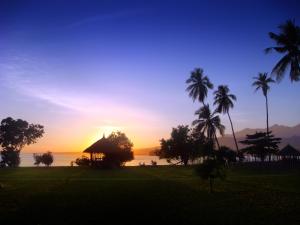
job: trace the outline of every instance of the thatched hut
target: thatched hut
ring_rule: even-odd
[[[90,146],[86,149],[85,148],[84,153],[89,153],[91,162],[100,161],[102,161],[103,158],[106,154],[111,153],[116,151],[116,146],[111,143],[104,135],[103,137]]]
[[[289,159],[287,160],[291,159],[298,160],[300,159],[300,152],[292,146],[288,144],[288,145],[281,149],[278,153],[278,154],[281,158],[282,159],[284,160]]]
[[[133,159],[132,144],[125,134],[120,132],[115,132],[117,133],[113,133],[107,138],[104,136],[86,149],[85,148],[84,153],[90,154],[90,165],[100,167],[119,167],[126,164],[124,163]]]

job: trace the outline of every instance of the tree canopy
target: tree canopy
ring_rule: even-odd
[[[37,124],[29,124],[27,121],[19,119],[15,120],[10,117],[2,120],[0,126],[0,143],[2,148],[1,153],[2,160],[2,164],[12,167],[14,166],[18,166],[20,162],[19,154],[22,149],[25,145],[29,145],[35,143],[37,139],[42,137],[44,133],[44,126]]]
[[[234,130],[233,125],[230,114],[229,115],[229,110],[234,107],[234,101],[236,101],[236,96],[230,93],[230,90],[227,85],[219,85],[217,90],[214,93],[214,102],[213,104],[217,106],[216,111],[219,113],[227,114],[230,122],[231,127],[234,140],[236,147],[237,153],[239,150],[235,134]]]
[[[214,92],[214,102],[213,104],[217,106],[216,111],[219,113],[228,113],[230,108],[232,108],[234,107],[234,103],[232,102],[236,101],[236,96],[232,94],[230,94],[230,91],[227,85],[219,85],[217,90],[215,91]]]
[[[248,146],[243,149],[243,152],[252,155],[261,159],[261,161],[264,161],[266,156],[272,154],[277,153],[279,149],[278,148],[278,144],[280,144],[281,140],[281,138],[277,138],[273,135],[271,134],[272,132],[266,133],[268,132],[255,132],[257,133],[253,134],[246,135],[246,139],[242,141],[239,142]]]
[[[219,145],[217,137],[217,130],[223,136],[224,134],[225,126],[221,124],[221,121],[219,116],[216,111],[212,112],[211,111],[209,105],[207,105],[209,104],[205,105],[195,112],[195,113],[198,117],[198,119],[194,120],[192,124],[194,125],[196,129],[204,134],[206,134],[206,137],[212,141],[215,139],[216,142],[219,148]]]
[[[37,139],[42,137],[44,133],[44,128],[42,125],[36,124],[29,124],[27,121],[19,119],[15,120],[13,118],[9,117],[5,119],[4,118],[1,122],[0,129],[0,143],[3,148],[12,148],[12,149],[17,151],[18,150],[20,151],[25,145],[29,145],[34,143],[38,140]]]
[[[277,81],[281,81],[284,75],[288,68],[290,68],[290,81],[300,81],[300,27],[295,24],[295,21],[291,20],[287,20],[283,25],[282,23],[279,27],[279,33],[277,34],[269,31],[269,37],[274,41],[276,45],[265,49],[265,52],[268,53],[274,50],[275,51],[280,54],[284,54],[282,58],[277,62],[272,71],[276,76]]]
[[[205,98],[207,97],[208,89],[213,89],[213,85],[210,81],[208,77],[204,75],[204,73],[203,69],[199,68],[196,68],[195,70],[191,72],[190,78],[186,80],[186,84],[188,84],[188,86],[186,89],[187,92],[189,92],[189,96],[193,99],[193,101],[197,100],[200,102],[204,103]]]
[[[172,129],[171,136],[169,139],[161,139],[160,144],[160,149],[155,153],[161,158],[165,158],[169,160],[177,160],[185,165],[187,165],[189,161],[194,159],[201,155],[201,146],[204,142],[204,136],[200,133],[193,130],[189,128],[189,126],[180,125]]]
[[[260,88],[262,91],[264,96],[267,96],[267,94],[270,89],[270,83],[274,83],[275,81],[270,77],[268,77],[268,73],[259,73],[258,76],[253,78],[255,80],[252,84],[253,87],[255,87],[255,91],[259,90]]]
[[[103,161],[105,163],[109,166],[116,166],[118,167],[124,165],[127,161],[131,161],[134,158],[132,149],[133,145],[133,144],[126,135],[125,133],[118,131],[117,132],[113,132],[107,137],[107,141],[112,144],[113,147],[114,145],[114,151],[108,152],[106,152],[104,156]]]

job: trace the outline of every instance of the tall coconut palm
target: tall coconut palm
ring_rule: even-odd
[[[270,89],[269,83],[270,84],[276,82],[270,77],[268,77],[268,73],[260,73],[259,72],[258,77],[254,77],[255,81],[251,85],[255,87],[255,91],[259,90],[260,89],[262,90],[264,97],[265,95],[266,112],[266,116],[267,130],[267,134],[269,134],[269,120],[268,103],[268,92]]]
[[[279,53],[284,55],[274,67],[272,71],[273,74],[276,74],[277,81],[281,81],[287,69],[290,68],[290,77],[291,81],[299,81],[300,79],[300,27],[295,24],[295,21],[291,20],[287,20],[286,22],[278,27],[280,31],[277,35],[271,31],[268,36],[276,42],[276,46],[265,49],[265,52],[268,53],[274,50]]]
[[[223,136],[224,134],[225,126],[221,124],[220,116],[216,115],[216,111],[212,113],[208,104],[203,104],[205,105],[195,112],[195,113],[198,117],[199,118],[193,121],[193,125],[196,126],[196,129],[203,133],[207,135],[207,137],[211,140],[215,139],[216,142],[219,149],[220,149],[220,146],[216,135],[217,131]]]
[[[203,104],[204,106],[204,101],[207,96],[208,90],[209,89],[213,89],[213,85],[210,81],[208,77],[203,74],[203,69],[199,68],[196,68],[195,70],[191,72],[190,78],[186,80],[186,84],[188,84],[188,86],[185,90],[189,92],[189,96],[193,99],[193,101],[197,100]]]
[[[230,91],[227,85],[220,85],[216,91],[214,93],[215,97],[214,98],[214,105],[216,105],[217,106],[216,111],[219,113],[227,114],[231,125],[232,132],[234,139],[235,144],[237,152],[239,152],[239,150],[235,134],[232,121],[229,112],[230,108],[233,108],[234,106],[233,100],[234,101],[236,101],[236,96],[232,94],[229,93]]]

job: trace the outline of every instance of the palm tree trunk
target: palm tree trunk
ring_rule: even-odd
[[[267,148],[269,151],[269,119],[268,104],[268,97],[266,93],[265,97],[266,101],[266,115],[267,129],[267,140],[268,144]],[[270,154],[270,151],[267,152]]]
[[[267,129],[267,138],[269,135],[269,119],[268,104],[268,99],[267,95],[265,95],[266,103],[266,115]]]
[[[216,142],[219,150],[220,150],[220,146],[218,140],[216,133],[215,131],[214,133]]]
[[[236,138],[234,130],[233,125],[229,112],[227,112],[228,117],[231,125],[232,132],[234,139],[237,152],[239,152],[239,150]]]

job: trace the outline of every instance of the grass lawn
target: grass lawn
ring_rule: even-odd
[[[238,169],[231,169],[226,180],[215,182],[215,193],[210,195],[208,183],[195,176],[193,168],[175,167],[166,166],[153,168],[147,167],[135,167],[118,170],[96,170],[76,167],[0,169],[0,224],[88,224],[141,224],[145,223],[160,224],[245,224],[253,225],[260,224],[285,224],[289,225],[300,224],[300,171],[292,170],[281,171]]]

